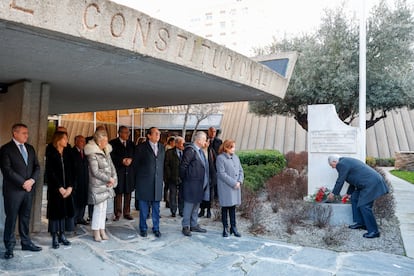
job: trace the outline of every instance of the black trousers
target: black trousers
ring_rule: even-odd
[[[4,196],[4,205],[6,217],[5,223],[4,234],[4,242],[6,249],[13,250],[16,244],[15,230],[16,226],[17,219],[18,217],[19,223],[18,228],[22,246],[23,245],[29,245],[31,242],[29,234],[29,227],[32,204],[34,191],[33,189],[31,192],[21,191],[10,193]]]
[[[183,214],[184,202],[182,195],[182,190],[181,185],[177,185],[177,184],[173,182],[169,182],[168,184],[169,188],[169,202],[170,210],[172,214],[175,214],[178,208],[180,214]]]
[[[227,228],[228,227],[228,223],[227,214],[229,214],[230,220],[230,225],[232,228],[236,227],[236,206],[231,206],[229,207],[223,207],[221,208],[222,220],[223,228]]]

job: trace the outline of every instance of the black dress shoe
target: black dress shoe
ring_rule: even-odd
[[[208,218],[211,218],[211,212],[208,208],[207,213],[206,217]]]
[[[226,227],[222,229],[224,230],[223,231],[222,236],[224,237],[228,237],[227,227]]]
[[[161,232],[159,231],[153,231],[153,232],[155,236],[155,237],[160,238],[161,236]]]
[[[85,225],[89,225],[89,224],[86,220],[82,219],[80,220],[79,221],[78,219],[77,224]]]
[[[353,229],[362,229],[366,230],[366,226],[361,224],[356,223],[356,224],[349,225],[348,228]]]
[[[53,249],[57,249],[59,248],[59,244],[57,236],[58,235],[54,233],[53,235],[52,233],[52,247]]]
[[[176,214],[174,213],[171,214],[172,217],[176,217]]]
[[[183,235],[190,237],[192,236],[192,234],[189,227],[183,227],[182,230]]]
[[[4,255],[5,260],[6,259],[10,259],[14,257],[13,250],[8,249],[8,251],[7,249]]]
[[[36,245],[32,243],[27,245],[22,245],[22,250],[25,251],[31,251],[35,252],[43,250],[42,249],[42,247],[36,246]]]
[[[375,238],[380,237],[380,232],[371,232],[363,234],[363,237],[366,238]]]
[[[61,243],[66,246],[72,245],[71,244],[71,242],[67,240],[67,239],[64,234],[60,234],[62,235],[59,235],[58,239],[59,243]]]
[[[147,237],[147,231],[140,231],[140,236],[143,237]]]
[[[124,218],[128,220],[134,220],[132,216],[130,215],[124,215]]]
[[[194,232],[205,233],[207,232],[207,230],[202,228],[198,225],[197,226],[191,227],[190,226],[190,231]]]
[[[200,210],[200,211],[198,215],[198,217],[203,217],[205,212],[204,213],[204,209]]]
[[[113,219],[113,221],[119,221],[120,217],[119,216],[115,216]]]

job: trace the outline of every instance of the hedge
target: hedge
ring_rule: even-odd
[[[245,179],[244,180],[244,185],[252,191],[256,191],[263,187],[265,182],[270,178],[279,173],[286,165],[286,160],[283,155],[279,152],[275,150],[254,150],[250,151],[241,151],[237,152],[243,167]]]

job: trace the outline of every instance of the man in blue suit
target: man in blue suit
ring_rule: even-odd
[[[152,231],[157,238],[161,238],[161,233],[159,227],[159,222],[160,202],[162,198],[163,186],[163,176],[165,152],[164,146],[159,142],[161,132],[155,127],[150,127],[147,132],[147,140],[136,147],[133,164],[136,172],[135,191],[137,200],[139,200],[139,208],[140,212],[139,217],[140,236],[146,237],[148,227],[146,221],[150,207],[152,210],[152,220],[153,226]]]
[[[351,199],[354,224],[348,227],[352,229],[365,229],[369,231],[362,236],[366,238],[375,238],[380,236],[375,217],[372,210],[374,200],[387,193],[388,193],[388,189],[382,176],[372,168],[360,161],[360,160],[348,157],[340,157],[337,155],[328,156],[328,161],[330,166],[338,171],[338,177],[333,191],[329,194],[328,199],[333,200],[335,195],[339,195],[340,192],[345,181],[350,184],[348,189],[347,194],[351,194]]]
[[[191,231],[205,233],[207,231],[199,226],[198,221],[198,212],[200,204],[203,200],[208,200],[210,196],[209,193],[209,164],[206,156],[203,150],[206,144],[207,138],[206,133],[200,131],[197,132],[193,143],[185,148],[180,165],[180,177],[182,181],[184,206],[183,210],[182,229],[182,233],[186,236],[192,236]]]
[[[31,145],[27,144],[28,136],[28,127],[23,124],[19,123],[12,126],[12,140],[0,148],[0,166],[3,176],[3,184],[4,206],[6,217],[4,235],[4,242],[6,250],[4,257],[6,259],[10,259],[14,257],[13,250],[16,244],[15,229],[17,218],[19,222],[18,228],[22,246],[22,250],[37,251],[42,251],[41,247],[35,245],[31,240],[29,234],[29,224],[35,185],[40,173],[40,166],[34,149]]]

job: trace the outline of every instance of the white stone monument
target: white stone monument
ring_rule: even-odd
[[[347,125],[338,118],[334,105],[330,104],[322,104],[320,105],[309,105],[308,110],[308,194],[314,194],[319,188],[323,186],[332,190],[338,175],[336,170],[330,167],[327,160],[329,155],[336,154],[343,156],[351,157],[361,159],[362,154],[359,146],[361,137],[359,128]],[[332,224],[352,223],[352,216],[350,204],[343,205],[341,204],[332,204],[334,218],[330,221],[336,221]],[[345,194],[349,185],[345,183],[340,195]],[[341,210],[334,210],[339,208]]]

